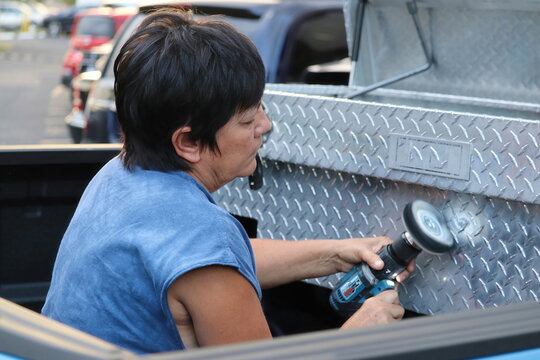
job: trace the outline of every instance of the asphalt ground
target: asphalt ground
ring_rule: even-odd
[[[68,37],[47,38],[39,34],[24,34],[0,33],[0,145],[5,145],[71,143],[68,130],[64,122],[64,117],[71,111],[70,95],[68,89],[60,84],[61,67],[63,59],[68,47]]]

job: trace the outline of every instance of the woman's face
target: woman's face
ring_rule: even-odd
[[[262,144],[263,134],[267,133],[271,128],[271,123],[260,105],[235,115],[217,132],[216,138],[219,151],[214,152],[209,150],[205,152],[206,162],[209,167],[212,171],[215,183],[218,187],[222,186],[238,177],[243,177],[251,175],[255,171],[256,165],[256,154]]]

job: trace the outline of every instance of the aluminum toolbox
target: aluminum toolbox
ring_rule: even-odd
[[[258,219],[259,236],[293,240],[374,236],[397,237],[404,229],[401,217],[403,207],[412,199],[424,199],[441,209],[459,245],[451,254],[436,256],[422,253],[418,258],[416,271],[399,289],[401,302],[407,309],[426,314],[434,314],[539,300],[540,286],[540,107],[537,103],[540,91],[540,1],[459,1],[427,0],[408,3],[399,0],[349,1],[344,4],[352,63],[350,86],[268,85],[264,98],[273,129],[261,151],[264,162],[263,186],[258,190],[250,190],[246,179],[239,179],[217,192],[215,199],[231,212]],[[332,288],[340,276],[331,276],[307,281]],[[354,40],[361,37],[360,47]]]

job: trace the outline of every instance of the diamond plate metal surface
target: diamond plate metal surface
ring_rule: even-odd
[[[413,107],[419,107],[443,111],[462,112],[502,117],[521,118],[533,120],[540,120],[540,104],[514,101],[506,101],[494,99],[439,94],[424,92],[379,88],[362,97],[362,101],[382,103],[397,106],[397,105]],[[346,86],[312,85],[297,84],[266,84],[266,90],[279,92],[283,92],[341,98],[347,98],[347,96],[354,88]]]
[[[392,84],[387,88],[454,95],[469,96],[528,102],[537,102],[540,97],[540,49],[537,45],[540,40],[540,2],[519,0],[505,1],[468,1],[418,0],[419,17],[435,61],[434,65],[426,72]],[[404,0],[368,1],[363,29],[360,58],[353,71],[351,85],[361,87],[392,77],[426,63],[410,14],[409,15]],[[357,1],[346,0],[344,6],[349,45],[352,40],[352,31],[354,27]]]
[[[416,270],[399,289],[400,299],[404,307],[419,313],[432,314],[452,312],[466,309],[490,307],[525,301],[538,301],[540,290],[540,206],[517,202],[439,190],[432,188],[293,164],[266,160],[264,168],[264,187],[258,191],[249,191],[246,179],[238,179],[215,194],[216,200],[230,212],[258,219],[259,236],[278,239],[299,240],[313,238],[337,238],[385,236],[395,239],[405,229],[402,220],[402,210],[407,203],[415,199],[424,199],[442,211],[459,246],[452,254],[436,256],[423,253],[418,256]],[[318,285],[332,288],[342,275],[341,274],[307,281]]]
[[[420,313],[433,314],[496,306],[512,302],[537,301],[540,290],[540,179],[540,122],[429,110],[314,96],[267,91],[263,98],[274,127],[261,151],[264,161],[264,186],[258,191],[249,190],[246,179],[238,179],[214,194],[216,201],[231,212],[259,220],[259,236],[291,240],[380,236],[395,238],[404,230],[401,217],[404,206],[413,199],[424,199],[440,209],[446,217],[459,245],[455,253],[438,256],[420,254],[416,270],[400,289],[400,300],[406,308]],[[400,134],[471,144],[470,177],[464,180],[388,168],[389,144],[391,134]],[[308,281],[321,286],[333,287],[340,274]]]
[[[338,97],[343,98],[350,91],[350,87],[346,86],[324,85],[291,84],[266,83],[265,90],[269,91],[293,93],[309,95],[316,95],[329,97]]]
[[[441,189],[536,203],[540,203],[540,122],[433,110],[293,94],[283,94],[267,91],[264,100],[273,124],[273,129],[261,154],[268,159],[323,168],[404,182],[416,183]],[[390,138],[392,134],[415,136],[471,144],[470,180],[459,180],[438,176],[427,176],[417,173],[398,170],[389,168]],[[405,148],[398,151],[410,151]]]

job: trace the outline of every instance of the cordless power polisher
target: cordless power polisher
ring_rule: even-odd
[[[455,241],[441,213],[430,204],[421,200],[415,200],[405,206],[403,213],[403,219],[406,230],[399,238],[392,243],[384,247],[377,253],[384,262],[384,267],[380,270],[371,269],[366,263],[360,263],[343,276],[330,295],[330,304],[336,311],[344,317],[349,317],[360,307],[365,300],[383,291],[395,288],[395,279],[422,250],[434,254],[442,254],[448,252],[454,247]]]

